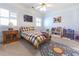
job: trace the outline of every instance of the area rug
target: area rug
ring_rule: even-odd
[[[49,42],[44,44],[40,46],[40,52],[42,56],[57,56],[57,55],[53,53],[53,51],[49,48],[54,47],[59,47],[64,49],[64,55],[62,56],[79,56],[79,51],[77,51],[63,44],[58,43],[53,41],[49,41]]]

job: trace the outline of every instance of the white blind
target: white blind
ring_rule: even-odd
[[[6,9],[0,8],[0,25],[4,25],[8,26],[10,22],[11,23],[13,24],[13,26],[17,26],[17,14],[14,12],[10,12],[10,11]]]
[[[39,18],[36,18],[36,26],[41,26],[42,22],[43,21]]]

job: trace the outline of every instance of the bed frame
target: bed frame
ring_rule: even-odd
[[[30,31],[34,31],[36,29],[33,27],[21,27],[20,29],[20,33],[21,35],[21,32]],[[44,34],[45,34],[46,38],[46,40],[42,42],[39,46],[51,40],[51,36],[49,36],[49,34],[45,32],[41,32]],[[32,43],[27,40],[25,40],[29,43],[36,49],[37,47],[32,44]],[[20,36],[22,39],[27,39],[25,38],[20,35]]]

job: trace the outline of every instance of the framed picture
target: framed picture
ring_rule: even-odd
[[[33,22],[33,16],[25,15],[24,16],[24,22]]]
[[[57,17],[52,18],[54,19],[54,23],[60,23],[61,21],[61,16]]]

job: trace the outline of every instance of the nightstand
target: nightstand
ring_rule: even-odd
[[[18,30],[9,30],[7,31],[3,31],[3,45],[8,44],[6,43],[11,43],[19,40],[19,35]]]

